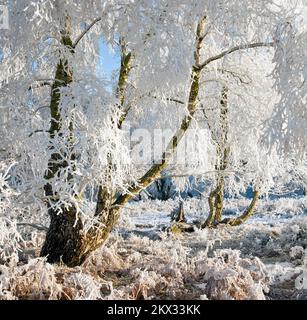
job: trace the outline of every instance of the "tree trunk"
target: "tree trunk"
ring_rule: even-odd
[[[224,186],[225,188],[224,182],[224,178],[223,176],[219,179],[215,200],[215,219],[217,223],[220,223],[222,219],[222,215],[224,206]]]
[[[57,263],[62,262],[68,266],[72,267],[80,265],[83,263],[89,254],[100,246],[105,242],[118,219],[119,215],[119,207],[112,208],[112,204],[115,192],[106,186],[99,186],[95,215],[97,221],[88,232],[85,233],[81,219],[77,214],[73,205],[70,209],[62,208],[62,213],[58,213],[51,209],[52,199],[56,197],[52,189],[51,184],[47,182],[44,188],[46,196],[51,197],[48,210],[51,220],[44,244],[41,250],[41,256],[46,256],[49,263]],[[55,81],[52,87],[50,108],[51,124],[49,133],[51,141],[61,128],[61,117],[59,107],[61,97],[60,92],[60,88],[67,85],[73,81],[68,61],[60,60],[56,68]],[[130,69],[131,54],[126,52],[125,42],[121,42],[122,54],[122,61],[118,84],[117,95],[120,102],[118,108],[123,109],[124,105],[124,93],[128,76]],[[65,167],[66,164],[62,162],[59,154],[53,153],[48,164],[48,170],[45,177],[47,181],[53,178],[61,168]],[[66,31],[62,31],[62,44],[68,48],[72,48],[72,42],[66,25]],[[107,180],[110,182],[112,178],[112,157],[108,154]],[[126,114],[124,109],[123,114],[117,125],[120,128],[125,118]],[[72,124],[70,127],[73,130]]]
[[[56,214],[56,212],[50,212],[51,220],[44,244],[41,250],[41,256],[46,256],[49,263],[58,263],[62,262],[67,265],[72,267],[81,264],[85,259],[87,255],[83,252],[84,245],[83,226],[80,218],[76,217],[75,210],[69,209],[60,214]]]
[[[206,17],[198,25],[197,32],[195,58],[195,64],[192,69],[190,91],[188,103],[188,108],[189,114],[184,117],[180,127],[172,138],[162,156],[162,162],[154,165],[138,180],[138,184],[132,186],[128,189],[128,193],[121,195],[113,202],[113,192],[106,187],[100,186],[98,194],[95,216],[97,221],[86,234],[81,220],[76,214],[75,209],[65,210],[59,215],[55,212],[49,209],[49,213],[51,217],[51,221],[44,245],[41,251],[41,256],[47,256],[47,260],[52,263],[62,262],[71,267],[82,264],[89,254],[91,252],[100,247],[107,239],[110,233],[119,219],[121,209],[126,203],[161,176],[161,171],[167,166],[168,162],[191,123],[196,110],[199,90],[199,83],[201,71],[198,67],[200,63],[200,52],[202,45]],[[119,82],[121,84],[117,93],[120,99],[121,106],[124,101],[122,96],[125,85],[123,79],[127,79],[127,74],[125,73],[124,77],[120,77]],[[124,65],[130,69],[130,59],[131,55],[122,55],[127,61],[123,64],[121,69],[125,71]],[[51,105],[51,112],[54,107],[58,108],[60,98],[59,94]],[[46,195],[53,196],[51,185],[47,183]],[[58,171],[59,167],[57,165],[52,171],[49,180]],[[124,117],[120,122],[118,127],[121,127]],[[51,95],[54,95],[57,90],[53,90]],[[123,111],[126,117],[127,112]]]
[[[202,228],[207,227],[211,227],[212,225],[220,223],[222,219],[222,215],[224,204],[224,177],[220,177],[220,179],[218,179],[217,187],[211,192],[208,199],[209,207],[209,215],[206,221],[205,222],[202,226]]]
[[[60,214],[56,214],[56,212],[52,212],[51,219],[49,227],[44,244],[41,250],[41,256],[46,257],[49,263],[63,263],[70,267],[80,266],[92,252],[98,248],[108,239],[109,235],[119,218],[119,209],[112,209],[108,211],[104,223],[97,222],[86,233],[81,219],[76,213],[75,208],[71,208]]]
[[[210,193],[210,194],[208,198],[209,210],[209,215],[206,220],[201,226],[201,228],[211,227],[212,226],[214,221],[215,221],[215,210],[214,201],[216,194],[216,189]]]
[[[230,150],[228,144],[228,133],[229,129],[228,118],[228,90],[224,85],[221,92],[220,113],[219,117],[220,121],[220,132],[215,135],[215,133],[210,125],[209,120],[204,110],[204,114],[208,121],[208,125],[211,132],[212,139],[214,140],[217,146],[216,153],[217,160],[216,162],[215,169],[218,171],[216,181],[216,185],[215,189],[211,192],[208,199],[209,207],[210,212],[208,217],[204,223],[201,228],[210,227],[219,223],[222,221],[222,216],[224,204],[224,196],[225,180],[223,171],[225,171],[227,167],[228,163]]]
[[[50,225],[46,235],[46,238],[40,253],[41,256],[47,256],[47,261],[51,263],[62,262],[70,266],[78,265],[84,261],[85,257],[83,251],[84,235],[82,234],[83,226],[81,219],[77,217],[76,210],[73,206],[69,208],[62,207],[58,213],[52,208],[59,196],[54,191],[50,182],[58,173],[62,169],[69,165],[58,152],[53,152],[48,162],[48,168],[45,175],[46,183],[44,187],[45,194],[48,199],[47,207],[50,218]],[[50,106],[50,126],[49,133],[50,141],[52,142],[56,136],[61,134],[61,128],[63,124],[60,107],[61,93],[61,89],[69,85],[73,80],[73,74],[67,59],[61,58],[57,65],[56,69],[54,82],[51,89]],[[63,46],[73,54],[74,52],[71,36],[71,21],[68,15],[64,18],[65,22],[65,26],[61,32],[61,42]],[[73,124],[71,121],[69,125],[70,134],[67,138],[67,143],[71,145],[71,152],[72,148],[71,142],[73,138]],[[68,180],[73,176],[73,168],[69,171]],[[51,144],[50,151],[55,149]],[[71,157],[75,157],[72,152]]]
[[[184,212],[183,202],[181,200],[179,206],[179,207],[173,210],[173,212],[171,212],[171,221],[174,222],[186,222],[186,220]]]

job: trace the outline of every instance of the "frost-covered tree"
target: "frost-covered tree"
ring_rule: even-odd
[[[208,75],[208,67],[216,65],[226,57],[234,55],[238,62],[245,52],[274,50],[276,68],[273,74],[281,97],[272,121],[272,133],[276,135],[276,129],[284,119],[279,116],[281,108],[288,108],[284,101],[295,101],[299,110],[305,108],[304,99],[305,89],[297,90],[298,83],[294,79],[290,86],[284,86],[285,79],[296,76],[285,70],[284,55],[280,54],[283,47],[292,46],[286,53],[289,59],[295,59],[294,72],[305,74],[305,65],[302,34],[291,33],[289,44],[285,39],[283,29],[291,17],[292,11],[285,10],[277,1],[258,0],[242,4],[240,0],[216,1],[167,0],[81,1],[38,0],[34,1],[12,0],[9,4],[10,28],[1,32],[1,104],[3,111],[3,136],[1,150],[3,157],[13,158],[15,163],[10,172],[12,185],[21,195],[18,201],[23,202],[29,216],[36,211],[49,214],[50,224],[41,253],[51,262],[61,261],[70,266],[80,265],[91,252],[103,244],[119,218],[122,207],[157,179],[170,165],[179,172],[183,168],[172,160],[190,129],[201,130],[197,115],[202,107],[206,111],[208,103],[202,99],[202,89]],[[129,121],[135,128],[150,129],[169,128],[172,132],[157,162],[135,163],[126,126]],[[114,90],[110,93],[109,84],[96,73],[99,56],[99,41],[102,37],[120,53],[121,62]],[[190,157],[187,165],[200,171],[213,165],[209,157]],[[295,148],[297,141],[301,141],[302,133],[298,130],[291,131],[291,139],[287,138],[289,132],[285,130],[281,140],[288,139],[290,146]],[[228,79],[220,94],[225,104],[229,84]],[[216,149],[210,146],[201,155],[215,154]],[[231,126],[236,126],[240,118],[235,116]],[[298,118],[289,116],[289,125]],[[300,151],[305,146],[299,143]]]
[[[224,206],[224,194],[226,189],[230,195],[245,191],[248,186],[252,184],[255,189],[252,203],[243,216],[227,222],[231,224],[239,224],[249,217],[252,213],[261,190],[264,192],[272,185],[266,181],[269,177],[263,172],[268,168],[265,164],[266,155],[262,152],[258,141],[263,133],[263,124],[272,114],[274,104],[277,100],[277,96],[272,87],[272,80],[270,76],[273,66],[271,62],[272,58],[272,50],[247,51],[243,55],[234,54],[221,60],[207,70],[206,79],[201,100],[208,105],[202,108],[203,119],[207,124],[217,155],[213,158],[215,172],[213,172],[215,179],[214,186],[208,197],[210,213],[204,224],[206,226],[222,222],[222,214]],[[270,165],[270,176],[276,175],[279,168],[277,162],[275,166]]]

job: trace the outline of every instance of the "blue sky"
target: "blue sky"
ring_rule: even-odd
[[[97,73],[101,75],[106,81],[111,82],[112,78],[112,74],[114,71],[119,69],[120,59],[118,52],[116,52],[109,47],[103,39],[99,39],[99,53],[100,57],[99,59],[99,63],[97,67]],[[3,53],[1,47],[0,49],[0,63],[2,63],[3,57]],[[112,90],[111,84],[108,86],[108,90]],[[33,64],[34,64],[35,67],[35,61]]]
[[[108,81],[111,81],[113,71],[117,70],[119,67],[120,62],[120,58],[117,52],[113,51],[106,43],[102,38],[100,41],[99,39],[99,53],[100,55],[99,64],[97,68],[97,72],[102,74],[104,78]]]

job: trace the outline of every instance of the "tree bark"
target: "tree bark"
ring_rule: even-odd
[[[191,77],[191,83],[189,93],[188,108],[188,113],[182,120],[180,127],[171,139],[162,156],[162,162],[155,164],[145,173],[143,177],[139,179],[137,184],[130,187],[127,193],[119,196],[113,204],[114,207],[121,207],[160,177],[161,173],[168,164],[169,160],[176,150],[178,145],[191,124],[194,115],[197,109],[197,102],[199,91],[201,71],[197,66],[200,64],[200,53],[203,45],[204,33],[206,22],[206,16],[198,24],[196,34],[195,64],[192,68]]]
[[[238,217],[233,219],[227,220],[224,222],[231,226],[238,226],[242,224],[248,220],[253,214],[257,204],[260,194],[260,192],[256,190],[253,194],[253,198],[249,206],[242,215]]]
[[[57,202],[58,196],[54,191],[50,182],[58,173],[62,169],[69,165],[58,152],[53,152],[48,162],[48,168],[45,175],[46,183],[44,187],[45,194],[48,199],[47,207],[50,218],[50,223],[40,255],[47,257],[47,261],[51,263],[62,262],[68,265],[75,265],[80,264],[83,260],[81,252],[82,250],[83,237],[82,233],[83,225],[76,213],[76,209],[72,206],[69,208],[62,206],[59,211],[54,210],[54,205]],[[68,86],[73,80],[73,74],[67,59],[61,58],[56,68],[55,79],[51,89],[50,110],[50,124],[49,135],[51,143],[56,136],[61,134],[60,132],[62,124],[60,105],[61,95],[61,88]],[[69,15],[65,17],[65,27],[61,32],[61,42],[65,49],[70,51],[73,55],[74,51],[70,34],[71,30]],[[73,127],[71,122],[69,128],[71,132],[66,142],[71,145]],[[68,179],[72,176],[73,172],[70,172]],[[52,143],[50,149],[53,150]]]
[[[224,204],[224,177],[222,176],[218,179],[217,186],[211,193],[210,193],[208,198],[209,210],[209,215],[205,222],[202,226],[202,228],[209,227],[210,227],[215,224],[220,223],[222,219],[222,215]]]
[[[83,248],[84,246],[83,225],[81,220],[76,215],[76,211],[72,209],[66,210],[60,214],[53,212],[50,214],[51,220],[44,244],[41,250],[41,256],[46,256],[49,263],[58,263],[62,262],[68,266],[73,267],[83,263],[87,256],[84,252]]]
[[[212,138],[215,142],[217,146],[216,149],[216,155],[217,159],[216,163],[215,168],[218,171],[216,181],[216,185],[215,189],[211,192],[208,198],[209,208],[209,215],[201,228],[210,227],[214,224],[217,224],[221,222],[224,205],[224,193],[225,183],[224,172],[227,168],[229,157],[230,150],[228,144],[228,133],[229,129],[228,118],[228,90],[224,85],[221,92],[220,113],[219,117],[220,121],[220,132],[215,135],[215,133],[209,123],[209,119],[205,113],[205,116],[207,119]]]
[[[55,212],[50,204],[48,210],[51,220],[44,244],[41,251],[41,256],[47,256],[47,261],[51,263],[57,263],[62,262],[68,266],[72,267],[82,264],[88,255],[106,241],[114,225],[118,221],[119,208],[111,208],[115,192],[108,186],[100,185],[98,190],[95,217],[98,221],[85,235],[83,228],[83,224],[74,207],[72,206],[68,209],[62,208],[61,213]],[[55,81],[51,93],[51,101],[50,108],[51,118],[50,139],[53,139],[60,130],[61,126],[61,117],[59,107],[61,96],[60,91],[61,87],[66,86],[73,81],[68,61],[60,60],[56,70]],[[121,41],[122,56],[121,67],[116,94],[119,100],[118,108],[125,114],[124,109],[124,95],[130,70],[131,54],[126,52],[126,47],[123,41]],[[48,165],[48,172],[46,176],[47,181],[53,177],[64,165],[61,161],[60,155],[53,153]],[[72,42],[68,32],[63,32],[62,42],[65,47],[72,50]],[[112,178],[112,156],[108,155],[107,181],[110,182]],[[50,184],[46,182],[45,189],[46,195],[52,198],[55,197]],[[120,129],[125,117],[121,117],[117,125]],[[68,140],[72,139],[69,136]]]
[[[200,52],[202,45],[205,22],[205,18],[198,24],[196,38],[195,64],[192,69],[190,90],[188,104],[188,113],[183,119],[180,127],[172,138],[162,156],[162,162],[158,164],[154,164],[136,184],[131,186],[126,194],[121,194],[110,206],[110,202],[113,198],[113,193],[101,185],[99,189],[95,215],[97,222],[85,233],[81,219],[76,214],[76,210],[72,207],[67,210],[63,208],[63,212],[58,214],[49,207],[49,212],[51,216],[51,223],[41,253],[42,256],[47,256],[47,260],[52,263],[62,262],[71,267],[79,265],[85,260],[89,253],[100,247],[106,240],[120,217],[120,210],[127,202],[137,195],[148,186],[160,177],[161,172],[167,165],[170,159],[191,123],[194,115],[196,111],[201,71],[197,66],[200,62]],[[130,69],[130,61],[131,55],[122,55],[125,59],[121,66],[124,74],[119,79],[119,89],[117,93],[120,100],[120,108],[123,104],[123,94],[127,77],[127,70],[124,66]],[[53,105],[58,107],[60,99],[60,94],[54,99],[56,103],[51,102],[51,112],[53,108]],[[50,170],[51,174],[55,174],[59,168],[55,167],[54,169]],[[47,191],[53,197],[51,186],[49,186]]]

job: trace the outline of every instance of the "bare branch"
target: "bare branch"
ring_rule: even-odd
[[[45,226],[40,224],[26,223],[18,223],[17,226],[28,226],[34,228],[38,230],[47,232],[48,230],[49,229]]]
[[[240,83],[245,84],[250,84],[252,83],[252,79],[246,74],[240,74],[239,72],[231,71],[233,70],[228,70],[221,68],[223,69],[218,68],[217,71],[219,71],[223,73],[227,73],[229,74],[240,81]],[[245,77],[246,79],[243,78]]]
[[[38,133],[49,133],[49,131],[47,130],[35,130],[34,132],[30,133],[28,137],[29,137],[29,138],[33,136],[33,134]]]
[[[101,21],[102,18],[100,17],[98,18],[97,18],[88,26],[87,27],[79,36],[73,45],[72,48],[75,49],[78,44],[82,39],[92,28],[94,26],[100,21]]]
[[[29,91],[40,88],[46,86],[50,86],[51,88],[52,84],[52,83],[47,81],[43,81],[43,82],[33,85],[32,85],[28,88],[28,92]],[[41,80],[36,80],[39,81]]]
[[[227,50],[224,51],[219,54],[208,59],[204,62],[202,64],[198,65],[198,68],[201,70],[206,66],[212,62],[220,59],[224,57],[229,54],[233,53],[240,50],[244,50],[253,48],[266,47],[273,47],[275,43],[273,42],[267,43],[263,42],[260,42],[256,43],[248,44],[236,46]]]
[[[232,174],[241,174],[242,172],[235,170],[210,170],[212,171],[208,171],[200,173],[194,172],[190,173],[174,174],[165,175],[161,175],[161,179],[170,178],[181,178],[193,176],[197,177],[198,176],[203,176],[218,173],[223,175]],[[250,172],[252,172],[251,170]]]
[[[175,98],[167,97],[166,100],[172,102],[174,102],[179,104],[186,105],[184,104],[186,103],[181,100]],[[149,92],[148,97],[150,97],[154,99],[164,99],[161,97],[157,97],[159,96],[151,95]]]
[[[37,108],[34,112],[35,113],[39,112],[40,110],[45,109],[51,107],[48,105],[44,106],[42,106]]]

